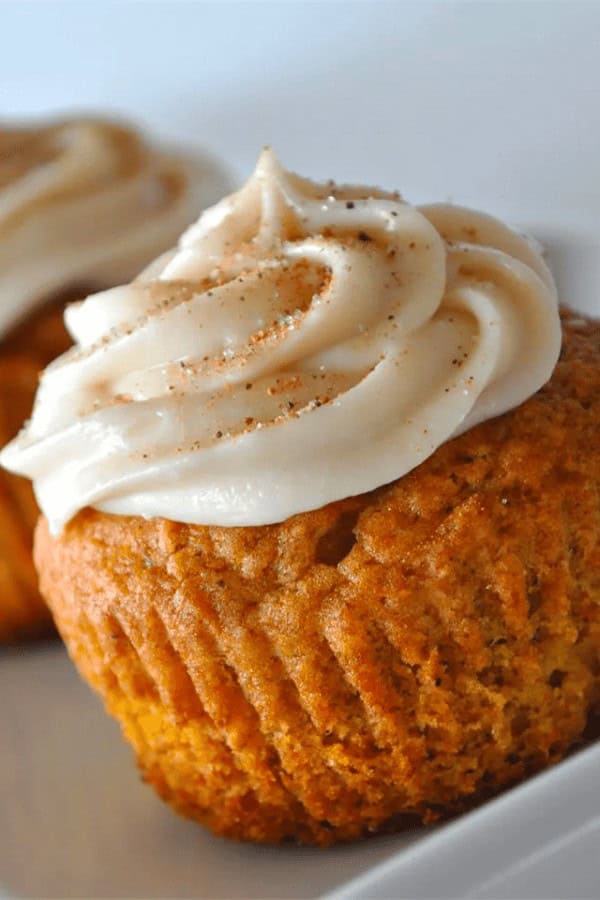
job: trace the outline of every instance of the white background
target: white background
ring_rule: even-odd
[[[311,177],[369,183],[397,189],[412,202],[449,200],[485,209],[538,235],[546,244],[563,293],[572,305],[594,308],[600,274],[597,234],[600,213],[600,2],[521,0],[514,2],[327,2],[69,2],[0,1],[0,112],[5,118],[99,110],[132,118],[165,138],[200,145],[225,163],[237,181],[250,175],[262,144],[272,143],[286,166]]]
[[[103,110],[133,118],[165,138],[198,144],[224,161],[236,180],[249,174],[262,144],[272,143],[286,165],[309,176],[380,184],[416,201],[451,199],[483,208],[531,230],[545,242],[565,300],[600,313],[600,4],[595,2],[413,3],[180,3],[0,2],[0,113],[4,118]],[[402,837],[323,853],[241,847],[217,841],[193,825],[178,820],[137,782],[127,749],[57,647],[0,654],[0,883],[22,895],[87,896],[294,897],[315,895],[400,848]],[[574,897],[581,865],[571,872]]]
[[[408,3],[381,2],[59,3],[0,3],[0,110],[6,115],[62,113],[66,110],[103,109],[136,117],[164,134],[200,142],[232,165],[237,176],[249,174],[261,145],[272,142],[285,164],[308,175],[380,184],[399,189],[411,200],[455,199],[492,209],[501,214],[525,211],[541,216],[559,206],[576,206],[579,215],[596,216],[600,208],[600,155],[598,57],[600,50],[600,5],[594,2]]]

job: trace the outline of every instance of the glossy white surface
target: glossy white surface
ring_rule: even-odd
[[[289,166],[314,177],[329,175],[397,187],[415,202],[446,199],[487,210],[532,232],[546,244],[561,294],[569,303],[600,315],[600,120],[598,114],[600,5],[595,3],[452,3],[252,4],[35,4],[2,4],[0,78],[2,110],[14,114],[100,107],[139,117],[168,138],[195,141],[222,155],[239,176],[250,170],[259,147],[270,141]],[[244,897],[310,897],[332,890],[395,852],[402,861],[406,839],[402,836],[321,853],[291,849],[271,850],[227,844],[174,817],[137,780],[128,750],[57,648],[33,647],[0,656],[0,884],[15,896]],[[586,872],[600,880],[596,833],[589,829],[553,869],[541,856],[537,869],[506,871],[502,887],[489,887],[488,897],[541,897],[550,871],[566,897],[590,896]],[[456,851],[441,896],[464,896],[466,888],[451,877],[471,865],[467,845]],[[565,785],[569,814],[556,813],[576,833],[590,818]],[[495,806],[489,805],[476,821],[482,837],[494,834]],[[407,895],[400,884],[377,873],[378,882],[398,897]],[[499,867],[491,864],[478,883],[497,876]],[[544,827],[531,807],[528,829]],[[589,758],[597,787],[600,771],[596,755]],[[416,881],[415,894],[428,883]]]

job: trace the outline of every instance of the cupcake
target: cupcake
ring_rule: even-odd
[[[145,777],[174,808],[228,837],[265,842],[292,840],[320,845],[401,827],[409,816],[426,822],[460,811],[559,759],[582,738],[588,718],[600,707],[599,480],[600,333],[597,324],[566,312],[561,323],[553,280],[536,247],[489,216],[452,206],[412,207],[395,194],[359,187],[314,184],[282,169],[267,148],[246,187],[203,214],[169,254],[131,283],[69,307],[65,318],[76,345],[43,373],[31,422],[0,456],[4,467],[32,478],[43,514],[36,531],[35,558],[44,594],[77,667],[120,722]]]
[[[214,200],[216,170],[201,160],[165,153],[146,144],[139,134],[126,126],[103,120],[75,119],[37,127],[0,128],[0,441],[4,443],[13,437],[30,412],[39,371],[72,343],[62,322],[65,302],[83,297],[90,288],[106,287],[132,278],[147,262],[172,245],[183,228],[195,218],[203,205]],[[28,482],[0,472],[0,641],[28,636],[48,628],[50,617],[38,594],[31,553],[32,529],[38,513]]]

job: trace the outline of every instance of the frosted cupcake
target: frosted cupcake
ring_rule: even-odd
[[[198,158],[169,154],[150,146],[131,128],[104,120],[74,119],[36,127],[0,128],[0,442],[11,439],[30,413],[39,371],[72,343],[62,323],[65,301],[83,297],[87,290],[129,280],[150,260],[173,244],[180,233],[224,184],[215,167]],[[38,513],[28,483],[4,474],[0,478],[0,641],[33,634],[48,627],[49,617],[37,591],[31,553],[32,528]]]
[[[1,453],[4,466],[33,478],[42,512],[35,553],[43,591],[77,666],[120,721],[147,780],[177,809],[227,836],[262,841],[295,840],[322,845],[400,826],[408,814],[427,821],[467,806],[561,757],[580,737],[600,698],[599,518],[600,447],[597,439],[600,338],[597,324],[567,314],[560,362],[561,328],[554,282],[537,249],[495,219],[456,207],[413,208],[395,195],[364,188],[317,185],[283,171],[267,149],[247,186],[205,213],[175,249],[128,286],[91,297],[66,313],[77,346],[45,371],[29,426]]]

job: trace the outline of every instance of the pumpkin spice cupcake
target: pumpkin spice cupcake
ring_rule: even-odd
[[[413,208],[396,195],[364,188],[317,185],[283,171],[267,149],[247,186],[200,217],[173,252],[126,287],[92,297],[66,312],[76,346],[44,372],[31,422],[0,456],[4,466],[33,478],[43,514],[37,530],[35,556],[43,591],[76,665],[121,723],[146,779],[178,810],[229,837],[272,842],[290,839],[321,845],[399,826],[411,815],[427,821],[469,806],[558,759],[583,736],[588,718],[600,707],[599,444],[600,333],[597,324],[565,312],[562,331],[553,279],[536,248],[492,218],[456,207]]]
[[[0,127],[0,443],[11,439],[30,413],[39,372],[72,343],[63,324],[64,305],[70,300],[80,299],[87,291],[129,280],[149,261],[168,247],[205,204],[215,199],[214,170],[202,160],[164,153],[148,145],[132,128],[99,119],[73,119],[32,127]],[[33,635],[48,628],[51,619],[39,595],[31,554],[32,532],[38,511],[28,482],[0,472],[0,641]]]

